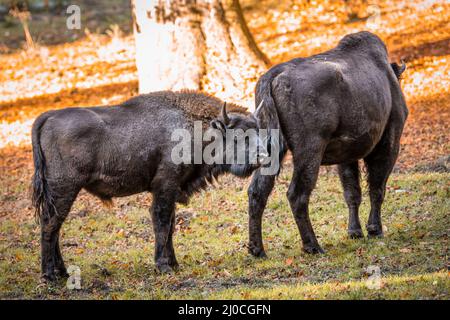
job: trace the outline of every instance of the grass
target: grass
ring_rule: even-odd
[[[157,299],[335,299],[392,299],[449,299],[450,281],[448,270],[448,243],[450,200],[449,196],[450,174],[435,173],[397,174],[391,177],[383,210],[383,219],[386,237],[382,239],[349,240],[346,236],[347,212],[338,179],[334,173],[322,173],[311,201],[311,219],[320,242],[327,254],[311,256],[301,252],[300,239],[285,194],[291,175],[290,170],[285,170],[280,176],[265,212],[264,223],[264,237],[268,259],[256,259],[247,254],[247,202],[246,189],[248,181],[225,177],[218,187],[195,195],[188,206],[178,207],[177,230],[175,236],[175,250],[182,269],[171,275],[160,275],[154,270],[153,257],[154,240],[148,208],[150,201],[146,194],[117,200],[114,208],[109,209],[97,206],[99,201],[84,193],[76,202],[63,228],[62,249],[67,265],[75,265],[81,268],[82,290],[68,290],[63,281],[46,287],[39,284],[39,229],[31,217],[19,218],[10,214],[0,218],[0,298],[89,299],[93,298],[118,299],[144,298]],[[370,289],[367,284],[368,277],[367,268],[374,265],[382,270],[379,289]],[[361,207],[361,220],[367,220],[368,201],[366,196]],[[22,187],[10,190],[8,197],[23,197]],[[0,184],[2,194],[7,186]]]

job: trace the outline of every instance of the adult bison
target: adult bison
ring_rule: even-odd
[[[399,142],[408,112],[398,79],[406,67],[388,63],[387,47],[377,36],[368,32],[361,32],[345,36],[334,49],[308,58],[299,58],[274,66],[259,79],[256,88],[256,104],[263,103],[255,115],[263,128],[279,128],[281,132],[280,159],[284,156],[288,149],[292,152],[294,168],[293,176],[287,194],[302,240],[304,252],[313,253],[323,252],[316,238],[309,218],[308,209],[309,198],[317,179],[320,166],[337,164],[349,212],[348,235],[353,238],[363,237],[358,214],[361,198],[359,179],[358,160],[363,158],[367,169],[371,208],[367,226],[368,236],[383,236],[380,211],[384,196],[386,184],[399,152]],[[261,221],[264,208],[274,184],[275,175],[262,175],[259,169],[255,174],[249,189],[249,252],[256,256],[265,256],[261,232]]]
[[[229,172],[241,176],[248,176],[258,165],[247,161],[243,163],[218,162],[207,164],[203,161],[176,163],[172,159],[172,152],[178,143],[171,138],[174,130],[180,129],[192,132],[196,121],[200,121],[200,127],[215,129],[223,132],[232,129],[257,129],[256,119],[237,106],[232,105],[229,115],[223,103],[219,99],[193,92],[158,92],[134,98],[120,105],[108,107],[74,108],[46,112],[37,118],[32,129],[32,140],[35,171],[33,179],[33,202],[41,224],[41,259],[43,279],[54,280],[57,275],[67,276],[59,244],[59,234],[61,226],[79,192],[82,188],[108,202],[113,197],[120,197],[148,191],[153,193],[152,214],[155,237],[155,264],[160,271],[166,272],[177,266],[172,240],[174,228],[176,202],[186,202],[194,192],[204,187],[221,173]],[[234,149],[236,141],[224,138],[223,149],[231,143]],[[205,143],[200,141],[200,154],[205,147]],[[188,156],[193,158],[197,156],[194,152]]]

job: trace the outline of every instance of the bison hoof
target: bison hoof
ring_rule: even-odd
[[[359,239],[364,238],[363,231],[360,229],[356,229],[352,230],[348,230],[348,235],[350,239]]]
[[[307,246],[303,246],[303,251],[309,254],[323,254],[326,252],[318,245],[305,245]]]
[[[369,238],[383,238],[384,236],[383,232],[369,232],[368,235]]]
[[[267,258],[267,254],[266,254],[264,249],[262,248],[249,247],[248,252],[255,257],[260,258]]]
[[[58,278],[66,279],[69,278],[70,275],[68,274],[66,270],[62,270],[62,271],[59,270],[55,270],[55,273]]]
[[[44,283],[48,283],[55,282],[57,279],[56,275],[53,273],[46,273],[41,275],[41,282]]]
[[[174,261],[170,262],[169,265],[174,271],[175,271],[179,269],[179,265],[177,261],[172,262]]]
[[[55,270],[55,274],[57,278],[69,278],[69,275],[66,268],[63,266],[61,267],[56,267]]]
[[[159,273],[164,274],[169,274],[173,273],[173,271],[172,267],[171,267],[167,264],[163,264],[161,265],[157,265],[157,269]]]
[[[381,226],[375,225],[367,225],[368,237],[371,238],[382,238],[383,236],[383,231]]]

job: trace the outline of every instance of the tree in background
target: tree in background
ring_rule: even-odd
[[[222,98],[251,105],[250,101],[256,80],[266,69],[269,64],[269,60],[258,48],[247,26],[238,0],[132,0],[133,21],[136,47],[136,58],[139,80],[139,92],[143,93],[160,90],[169,90],[190,89],[211,92]]]

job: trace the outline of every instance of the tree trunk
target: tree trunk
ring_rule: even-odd
[[[172,90],[189,89],[206,91],[226,100],[243,104],[251,109],[254,87],[257,79],[266,69],[270,62],[258,48],[247,26],[238,0],[132,0],[132,5],[136,46],[136,60],[138,72],[140,93],[161,90]]]

